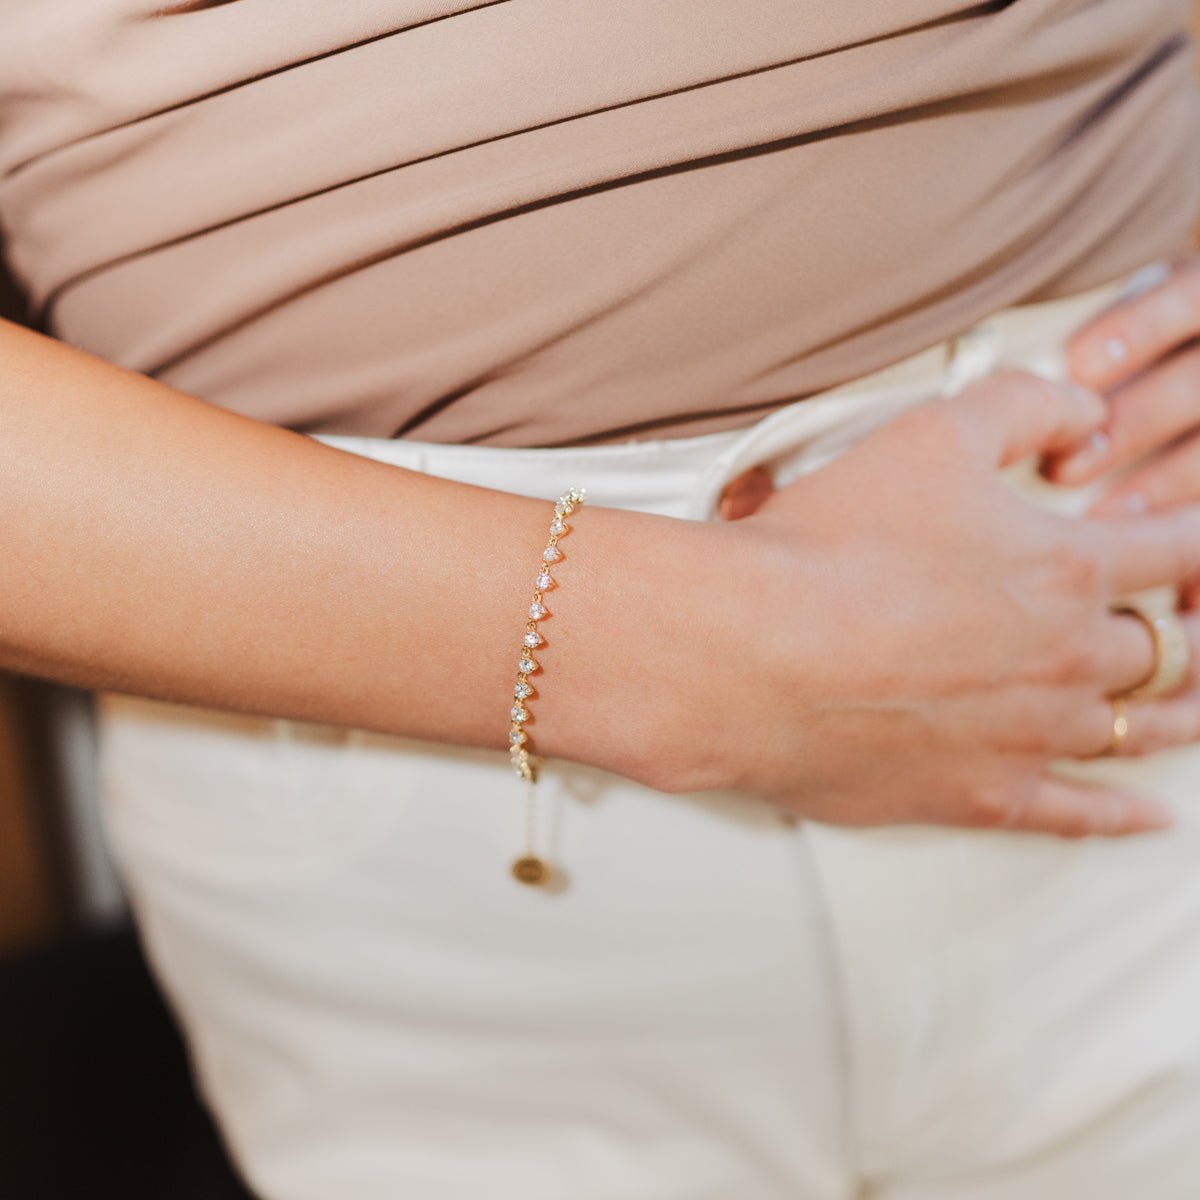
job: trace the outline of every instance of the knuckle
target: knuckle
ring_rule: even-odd
[[[1077,597],[1089,600],[1098,600],[1104,593],[1109,579],[1106,565],[1100,554],[1094,550],[1076,543],[1061,542],[1052,546],[1045,552],[1043,563],[1049,588],[1054,594]]]
[[[1076,631],[1059,639],[1046,658],[1045,681],[1057,686],[1070,686],[1094,681],[1100,676],[1102,669],[1102,652],[1096,637],[1087,637]],[[1046,728],[1045,732],[1049,738],[1055,731]]]
[[[1046,719],[1051,712],[1049,707],[1042,712],[1031,714],[1027,721],[1024,735],[1018,748],[1021,753],[1040,760],[1050,760],[1068,752],[1073,740],[1069,733],[1074,733],[1075,712],[1063,713],[1060,719]],[[1072,688],[1072,696],[1076,695]],[[1075,683],[1074,677],[1070,682]]]
[[[1013,411],[1044,414],[1048,410],[1061,410],[1065,391],[1039,375],[1019,367],[1001,367],[975,382],[964,391],[963,395],[974,395],[990,404],[1001,405]]]
[[[1004,366],[995,370],[979,383],[1004,392],[1015,392],[1025,396],[1032,391],[1049,392],[1054,389],[1044,377],[1024,368],[1009,366]]]
[[[1027,809],[1029,798],[1011,785],[1004,786],[994,784],[977,786],[970,791],[966,798],[966,824],[973,828],[986,829],[995,829],[1019,827]]]
[[[913,436],[924,441],[929,441],[940,447],[958,446],[968,435],[969,431],[967,418],[961,407],[952,398],[939,396],[904,411],[893,420],[892,425],[900,430],[906,437]]]
[[[1108,415],[1108,403],[1095,392],[1070,382],[1059,382],[1024,369],[1009,367],[998,371],[994,377],[1007,394],[1011,394],[1015,403],[1017,396],[1033,409],[1050,410],[1061,419],[1079,419],[1085,415],[1096,423],[1102,420]]]
[[[958,398],[938,396],[923,402],[899,414],[888,423],[888,428],[909,453],[914,450],[927,460],[936,461],[938,470],[944,477],[967,467],[976,458],[981,436],[981,429],[969,410],[958,403]]]

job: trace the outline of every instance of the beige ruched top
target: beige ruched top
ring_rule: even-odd
[[[1200,209],[1200,106],[1186,0],[232,0],[0,0],[0,217],[11,265],[51,333],[215,403],[302,431],[528,446],[702,433],[748,423],[772,409],[920,350],[1000,307],[1081,290],[1186,245]]]

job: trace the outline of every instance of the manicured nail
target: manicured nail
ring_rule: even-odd
[[[1098,429],[1092,432],[1084,446],[1058,462],[1055,468],[1055,477],[1068,483],[1082,480],[1102,464],[1106,458],[1110,447],[1110,440],[1106,432]]]
[[[1128,346],[1121,338],[1113,336],[1098,342],[1088,343],[1083,353],[1083,364],[1088,376],[1102,380],[1110,377],[1114,368],[1127,360],[1129,356]]]

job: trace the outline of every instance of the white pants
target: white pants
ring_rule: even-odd
[[[1116,842],[919,828],[853,831],[788,820],[765,802],[732,794],[665,795],[597,770],[551,760],[542,774],[539,842],[571,876],[559,895],[518,885],[507,866],[524,841],[524,795],[506,754],[206,710],[105,693],[98,698],[106,827],[152,962],[185,1028],[199,1085],[248,1181],[267,1200],[606,1200],[1196,1200],[1200,1181],[1200,748],[1066,765],[1081,777],[1121,779],[1174,802],[1181,822],[1170,832]],[[1001,312],[959,339],[840,389],[781,408],[749,427],[708,436],[534,451],[325,436],[332,446],[440,475],[551,499],[570,484],[587,486],[592,503],[711,520],[722,486],[752,462],[770,463],[779,483],[821,465],[896,411],[1003,363],[1059,374],[1061,337],[1137,278],[1063,300]],[[1089,495],[1014,475],[1029,500],[1078,513]]]

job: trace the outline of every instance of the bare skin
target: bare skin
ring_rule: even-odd
[[[890,422],[832,463],[774,493],[753,513],[731,526],[727,561],[750,560],[742,571],[757,614],[745,632],[751,644],[762,641],[755,679],[774,716],[740,729],[740,785],[812,817],[842,823],[881,824],[896,820],[1049,830],[1065,835],[1131,831],[1153,825],[1156,810],[1113,792],[1101,793],[1046,778],[1046,762],[1054,757],[1091,757],[1107,747],[1113,714],[1105,698],[1146,678],[1153,651],[1139,621],[1107,612],[1117,596],[1188,577],[1200,563],[1200,507],[1186,506],[1156,518],[1065,519],[1029,505],[995,472],[1028,454],[1071,443],[1103,413],[1100,402],[1021,372],[1002,372],[950,400],[929,403]],[[1167,699],[1135,702],[1128,709],[1139,753],[1200,737],[1200,701],[1187,693]],[[1194,648],[1200,648],[1200,616],[1183,617]]]
[[[1106,416],[1099,398],[1010,371],[897,418],[823,469],[771,494],[756,512],[737,522],[694,522],[605,508],[600,497],[578,510],[554,591],[533,733],[539,752],[604,767],[667,792],[729,786],[823,820],[854,824],[924,822],[1113,836],[1161,827],[1170,817],[1153,799],[1055,779],[1044,771],[1051,758],[1100,752],[1112,726],[1104,693],[1137,683],[1150,669],[1151,641],[1138,621],[1105,611],[1116,593],[1186,577],[1200,565],[1200,504],[1157,514],[1075,521],[1037,511],[1011,494],[997,468],[1028,453],[1055,453],[1087,437]],[[548,521],[548,502],[403,471],[225,411],[48,338],[0,322],[4,421],[0,452],[2,666],[78,685],[503,750],[521,620]],[[1200,736],[1200,713],[1193,694],[1137,704],[1143,750]]]
[[[1104,424],[1085,441],[1047,460],[1045,474],[1055,482],[1085,484],[1102,472],[1123,469],[1123,477],[1092,506],[1093,513],[1134,513],[1200,499],[1200,250],[1193,250],[1174,260],[1172,274],[1158,285],[1083,327],[1067,343],[1068,364],[1075,379],[1105,395],[1108,407]]]

